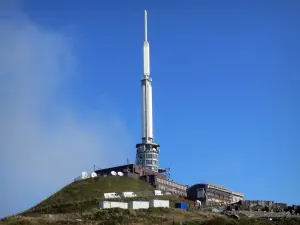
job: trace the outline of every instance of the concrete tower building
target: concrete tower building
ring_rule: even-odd
[[[144,27],[145,31],[145,38],[143,46],[143,55],[144,61],[143,63],[144,67],[143,71],[143,75],[141,79],[142,93],[142,142],[136,145],[137,150],[136,157],[136,164],[143,167],[157,172],[159,166],[158,159],[158,155],[160,148],[159,144],[154,143],[153,132],[153,124],[152,101],[152,80],[150,76],[150,47],[149,43],[147,39],[147,12],[145,9],[145,19],[144,23],[145,23]]]

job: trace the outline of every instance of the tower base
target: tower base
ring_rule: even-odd
[[[136,144],[137,151],[136,154],[136,165],[140,166],[153,171],[158,172],[159,165],[158,162],[158,154],[160,150],[160,145],[155,143],[147,142],[149,143],[142,143]]]

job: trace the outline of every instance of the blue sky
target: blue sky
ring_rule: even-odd
[[[91,171],[95,163],[99,167],[126,163],[126,156],[133,162],[135,155],[135,144],[140,141],[141,130],[140,79],[142,72],[143,10],[148,9],[148,38],[150,43],[151,73],[153,80],[154,133],[156,142],[161,144],[160,167],[171,167],[171,178],[180,182],[191,185],[200,182],[216,183],[245,194],[245,199],[261,199],[300,204],[300,182],[297,177],[300,171],[300,108],[299,104],[300,90],[300,1],[236,1],[132,1],[50,1],[28,0],[24,1],[0,1],[0,29],[4,36],[0,38],[0,49],[8,48],[0,54],[0,76],[3,93],[0,97],[0,102],[3,108],[0,117],[2,123],[0,145],[4,157],[0,158],[0,167],[4,181],[0,189],[2,196],[8,205],[0,208],[0,217],[28,208],[68,183],[83,170]]]

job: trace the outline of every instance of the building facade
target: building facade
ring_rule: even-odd
[[[133,164],[129,164],[127,165],[123,165],[109,168],[101,169],[94,171],[96,172],[98,176],[102,176],[106,175],[107,176],[111,175],[112,170],[113,171],[118,172],[122,172],[124,175],[125,176],[133,177],[139,179],[140,179],[141,176],[150,175],[154,175],[162,179],[166,179],[166,175],[162,174],[163,173],[156,172],[152,170]]]
[[[146,176],[142,176],[141,179],[149,183],[155,187],[157,189],[161,190],[165,193],[169,192],[171,194],[179,196],[183,196],[186,197],[187,195],[187,185],[181,184],[175,181],[158,176],[154,175],[144,175]]]
[[[243,199],[244,195],[240,193],[236,192],[234,192],[226,188],[217,185],[211,184],[197,184],[193,185],[187,189],[187,198],[190,200],[194,201],[199,200],[202,204],[207,205],[226,205],[234,203],[239,201]]]
[[[125,165],[114,167],[96,170],[95,172],[96,172],[98,176],[108,176],[112,175],[112,171],[119,172],[123,172],[124,176],[131,177],[138,179],[140,179],[150,184],[154,187],[159,190],[161,190],[165,193],[168,192],[171,194],[179,196],[187,196],[187,186],[166,178],[166,175],[162,173],[158,172],[133,164],[127,164],[129,165]]]

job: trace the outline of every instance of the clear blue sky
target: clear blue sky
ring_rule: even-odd
[[[113,108],[114,113],[122,118],[133,138],[130,159],[134,160],[136,143],[140,141],[140,92],[140,78],[142,74],[143,9],[148,9],[148,38],[150,43],[151,71],[153,82],[154,133],[156,142],[161,144],[160,167],[171,167],[171,178],[180,182],[191,185],[200,182],[213,182],[245,194],[245,199],[261,199],[300,204],[300,57],[300,1],[295,0],[287,1],[240,1],[236,0],[190,1],[115,1],[27,0],[17,5],[19,9],[43,29],[61,33],[70,40],[75,59],[77,79],[72,80],[72,87],[68,92],[69,102],[80,117],[86,118],[86,109],[106,107],[97,105],[102,95],[106,106]],[[96,159],[90,164],[98,163]],[[117,134],[114,142],[118,142]]]

